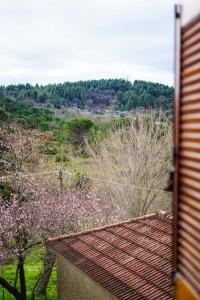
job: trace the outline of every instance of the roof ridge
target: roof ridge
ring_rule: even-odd
[[[170,222],[173,218],[172,212],[168,211],[160,210],[162,209],[157,209],[156,212],[157,217],[160,219],[169,220]]]
[[[133,217],[126,220],[115,223],[103,225],[104,226],[97,227],[90,229],[84,230],[79,232],[73,233],[64,234],[56,237],[49,237],[47,241],[45,242],[47,243],[55,241],[63,240],[63,239],[75,237],[80,235],[84,235],[90,233],[103,230],[107,228],[114,227],[118,226],[119,225],[127,224],[131,222],[140,220],[149,219],[155,216],[158,216],[159,218],[159,214],[161,210],[158,210],[154,213],[153,213],[137,217]],[[161,211],[165,213],[167,212]]]

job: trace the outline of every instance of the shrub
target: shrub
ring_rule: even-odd
[[[55,161],[58,162],[65,162],[69,160],[66,155],[62,155],[62,156],[58,154],[57,154],[55,158]]]
[[[9,118],[9,115],[1,109],[0,110],[0,118],[1,122],[8,122]]]
[[[40,131],[44,132],[49,130],[50,128],[49,124],[45,121],[42,122],[38,124],[40,125],[38,126]]]
[[[40,144],[39,149],[41,153],[49,155],[55,155],[57,154],[57,150],[55,146],[49,143],[45,142],[45,143]]]
[[[120,126],[115,130],[110,130],[106,137],[101,140],[97,139],[91,143],[87,142],[88,150],[92,158],[92,164],[88,172],[89,175],[103,179],[103,182],[94,182],[100,193],[103,193],[105,198],[109,201],[116,204],[120,207],[125,209],[129,214],[134,216],[146,214],[144,213],[155,211],[156,208],[166,209],[170,209],[171,201],[169,194],[157,191],[163,189],[166,185],[168,178],[168,173],[171,167],[172,145],[172,132],[171,127],[166,120],[161,121],[153,116],[138,117],[138,119],[130,122],[130,126]],[[130,186],[142,187],[143,189],[138,189]],[[112,182],[120,183],[114,185]],[[145,189],[146,188],[153,189],[151,190]]]
[[[66,122],[65,127],[65,136],[67,141],[72,144],[76,145],[81,146],[85,144],[84,136],[87,134],[89,130],[94,124],[91,120],[87,119],[74,119]]]

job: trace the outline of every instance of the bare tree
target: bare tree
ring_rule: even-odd
[[[171,164],[172,148],[172,134],[171,125],[164,116],[160,115],[157,119],[154,115],[141,117],[131,120],[126,125],[119,128],[113,128],[104,139],[98,139],[91,144],[87,141],[88,150],[92,158],[90,168],[87,174],[102,179],[103,181],[94,181],[95,186],[98,188],[100,194],[104,193],[106,201],[110,201],[113,205],[117,205],[125,210],[129,215],[136,216],[145,214],[159,208],[170,209],[171,205],[171,194],[157,190],[163,190],[166,185]]]

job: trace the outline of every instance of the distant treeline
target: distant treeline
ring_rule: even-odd
[[[44,104],[59,108],[63,106],[76,106],[80,108],[105,108],[109,107],[115,110],[131,110],[138,107],[147,108],[158,108],[170,109],[172,108],[173,88],[162,84],[136,80],[132,84],[130,81],[122,79],[102,79],[100,80],[96,80],[72,82],[68,82],[56,84],[41,85],[21,84],[16,85],[0,86],[0,96],[5,96],[17,100],[28,102]]]

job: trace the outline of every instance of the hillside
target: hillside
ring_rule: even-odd
[[[95,109],[96,108],[108,108],[114,110],[131,110],[138,107],[147,108],[158,108],[171,109],[172,105],[173,92],[173,88],[162,84],[137,80],[132,83],[129,81],[122,79],[102,79],[100,80],[96,80],[72,82],[68,82],[56,84],[49,84],[44,86],[36,84],[35,86],[28,84],[20,84],[16,85],[0,86],[0,96],[9,97],[15,100],[21,100],[30,103],[36,103],[50,105],[51,107],[60,108],[63,106],[69,107],[74,106],[81,108]]]
[[[3,122],[11,122],[13,121],[25,126],[25,127],[35,129],[33,128],[37,128],[43,131],[47,131],[50,127],[50,122],[54,120],[55,120],[55,118],[53,112],[46,108],[39,108],[35,107],[32,105],[12,100],[6,97],[0,97],[0,121]]]

